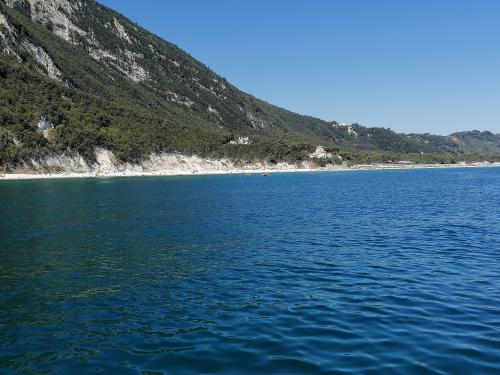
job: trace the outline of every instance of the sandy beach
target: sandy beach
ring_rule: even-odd
[[[287,167],[250,169],[242,168],[207,169],[203,170],[193,169],[180,170],[178,169],[151,171],[135,171],[127,170],[119,172],[86,172],[82,173],[74,172],[50,173],[12,173],[0,174],[0,181],[17,180],[46,179],[81,178],[105,178],[128,177],[178,176],[222,175],[233,174],[237,174],[262,175],[282,173],[307,173],[336,172],[374,170],[393,170],[416,169],[453,168],[471,168],[500,167],[500,163],[476,162],[478,163],[460,164],[381,164],[345,166],[333,166],[310,168]]]

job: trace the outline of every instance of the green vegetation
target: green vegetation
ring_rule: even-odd
[[[213,126],[206,126],[195,118],[180,124],[171,120],[159,118],[153,113],[117,100],[111,101],[87,94],[83,91],[65,87],[62,83],[47,78],[38,73],[32,66],[16,62],[13,57],[1,56],[0,61],[0,133],[0,164],[15,164],[52,153],[59,153],[70,150],[79,153],[92,162],[94,155],[92,151],[95,147],[109,148],[114,151],[122,161],[137,161],[153,152],[179,152],[210,157],[229,157],[236,160],[280,160],[293,161],[302,160],[315,148],[311,145],[256,135],[251,137],[251,145],[232,145],[228,142],[236,137],[232,132]],[[56,125],[50,141],[36,131],[36,121],[44,117]],[[20,142],[19,147],[14,144],[14,138]]]

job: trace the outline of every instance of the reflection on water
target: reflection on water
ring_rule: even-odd
[[[258,176],[234,176],[26,181],[0,183],[0,373],[57,372],[144,373],[148,371],[181,374],[214,373],[242,374],[271,373],[500,373],[500,257],[500,170],[496,169],[363,172]]]

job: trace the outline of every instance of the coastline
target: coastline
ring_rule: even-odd
[[[467,168],[485,168],[500,167],[500,162],[493,163],[483,162],[466,164],[379,164],[344,166],[334,166],[307,168],[302,168],[295,166],[276,168],[267,168],[249,169],[233,167],[233,168],[196,170],[192,169],[180,170],[176,169],[152,171],[132,171],[128,170],[124,171],[102,172],[72,172],[50,173],[12,173],[0,174],[0,181],[25,180],[48,179],[100,178],[135,177],[201,176],[212,175],[246,174],[250,175],[288,173],[308,173],[331,172],[391,170],[432,169]]]

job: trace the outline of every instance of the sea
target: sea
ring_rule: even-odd
[[[449,169],[366,171],[237,175],[0,181],[0,374],[444,374],[500,374],[500,168],[455,168]]]

